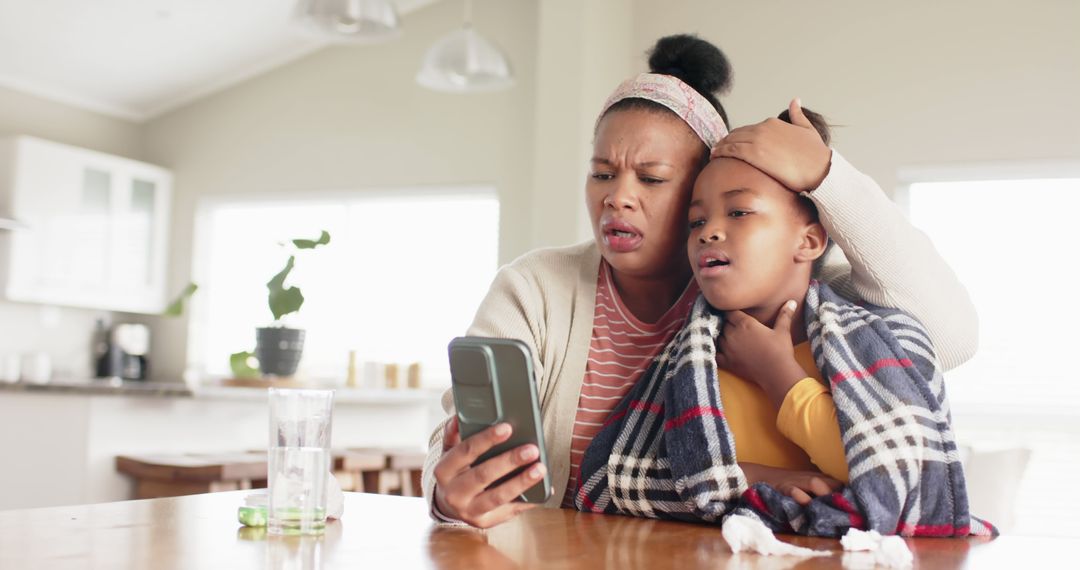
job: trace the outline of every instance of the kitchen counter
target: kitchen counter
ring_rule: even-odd
[[[194,394],[191,389],[182,383],[150,382],[99,380],[66,380],[40,384],[22,382],[12,383],[0,383],[0,392],[5,391],[44,393],[58,393],[104,395],[151,396],[190,397]]]
[[[7,391],[39,393],[74,394],[116,396],[192,398],[239,400],[257,400],[266,398],[266,388],[211,385],[198,386],[193,389],[184,383],[172,382],[150,382],[95,379],[91,380],[60,380],[42,384],[20,382],[14,383],[0,382],[0,393]],[[317,389],[326,388],[334,389],[336,403],[353,404],[412,405],[439,401],[443,389],[363,389],[317,386],[310,386]]]
[[[0,510],[125,500],[132,497],[132,481],[116,472],[115,458],[119,455],[235,452],[268,446],[268,410],[266,389],[212,386],[191,388],[181,383],[82,381],[57,382],[45,384],[0,383],[0,447],[13,461],[6,463],[0,488]],[[443,417],[438,390],[388,390],[336,389],[333,419],[333,445],[339,447],[395,447],[426,449],[430,432]]]

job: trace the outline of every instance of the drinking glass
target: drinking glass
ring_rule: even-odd
[[[331,463],[330,451],[333,397],[333,390],[281,389],[270,388],[269,393],[270,423],[270,440],[268,454],[268,533],[296,535],[321,534],[325,526],[327,499],[327,484]]]

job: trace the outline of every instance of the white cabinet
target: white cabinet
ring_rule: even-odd
[[[120,157],[23,136],[0,138],[0,216],[17,220],[25,227],[12,231],[0,231],[0,293],[9,300],[140,313],[159,313],[165,305],[165,275],[172,174],[160,167]]]

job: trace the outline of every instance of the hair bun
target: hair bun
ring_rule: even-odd
[[[733,73],[730,63],[721,50],[711,43],[694,35],[681,34],[662,37],[649,52],[648,64],[651,72],[677,77],[703,94],[723,93],[729,89],[733,82]]]

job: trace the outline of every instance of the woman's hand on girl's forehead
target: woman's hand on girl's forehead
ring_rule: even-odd
[[[775,179],[791,191],[798,192],[813,190],[822,183],[829,170],[831,159],[831,151],[803,113],[798,99],[793,99],[788,109],[794,123],[788,123],[776,118],[770,118],[759,123],[734,129],[711,150],[711,158],[724,157],[735,158],[748,163]]]

